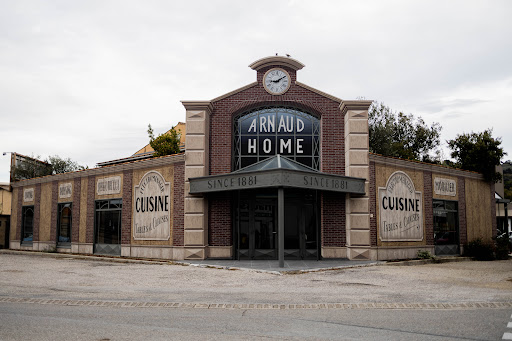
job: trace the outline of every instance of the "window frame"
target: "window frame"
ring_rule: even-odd
[[[31,245],[33,244],[34,222],[35,211],[34,210],[34,205],[31,205],[27,206],[22,206],[22,215],[21,228],[20,243],[23,245]],[[31,235],[30,240],[25,240],[30,237],[24,237],[27,233],[27,213],[29,210],[32,212],[31,229]]]
[[[72,223],[73,217],[72,206],[72,202],[66,202],[64,203],[58,203],[57,213],[57,231],[56,242],[58,247],[69,247],[71,246],[72,238]],[[62,224],[62,214],[64,210],[64,209],[69,208],[70,213],[69,216],[68,229],[69,227],[69,241],[60,241]]]

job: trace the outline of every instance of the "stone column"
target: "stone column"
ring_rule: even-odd
[[[206,198],[202,195],[192,195],[189,193],[190,187],[189,178],[206,176],[209,175],[209,117],[213,108],[209,101],[181,101],[186,108],[185,171],[185,191],[184,196],[185,200],[184,215],[184,259],[205,259],[208,242],[208,203]]]
[[[344,115],[345,131],[344,137],[345,145],[345,172],[346,176],[362,178],[366,179],[365,186],[366,195],[355,195],[347,194],[346,201],[346,223],[347,257],[350,259],[376,259],[376,253],[371,250],[369,190],[369,144],[368,121],[368,109],[372,102],[370,101],[343,101],[340,106],[341,113]]]

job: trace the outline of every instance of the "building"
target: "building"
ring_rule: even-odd
[[[480,174],[440,166],[385,157],[368,153],[368,109],[372,101],[345,101],[297,81],[298,73],[305,65],[291,58],[272,56],[250,64],[257,81],[209,101],[183,101],[186,113],[185,151],[180,154],[157,158],[134,156],[99,164],[100,168],[21,181],[14,183],[10,247],[14,249],[41,250],[56,248],[58,252],[89,253],[180,260],[214,258],[247,259],[309,259],[332,258],[367,259],[396,259],[415,258],[419,250],[438,255],[458,255],[468,241],[479,238],[489,241],[496,233],[494,185],[485,182]]]
[[[12,195],[10,185],[9,183],[0,183],[0,248],[9,248],[9,243],[10,221],[11,209]]]

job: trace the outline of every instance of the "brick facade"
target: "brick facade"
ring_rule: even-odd
[[[34,205],[34,211],[33,230],[33,241],[39,241],[40,219],[40,210],[41,188],[41,184],[36,184],[34,192],[34,198],[35,196]]]
[[[86,224],[86,243],[94,243],[94,238],[95,204],[95,177],[93,176],[88,177],[87,194],[87,201]]]
[[[133,170],[127,170],[123,172],[123,189],[122,200],[121,223],[121,244],[131,244],[132,215],[132,198]]]
[[[21,241],[22,218],[23,195],[23,188],[21,187],[17,189],[18,193],[17,199],[17,207],[18,207],[17,211],[16,226],[15,225],[16,231],[16,237],[15,235],[16,240]]]
[[[210,118],[210,132],[209,155],[210,175],[226,174],[232,172],[233,134],[233,124],[234,118],[254,109],[271,106],[279,106],[292,107],[309,113],[321,119],[321,162],[320,167],[322,172],[340,175],[345,175],[345,165],[344,120],[339,108],[340,102],[324,96],[296,84],[296,71],[290,67],[280,66],[289,73],[291,80],[291,85],[288,91],[283,95],[277,96],[271,95],[261,86],[264,73],[273,67],[269,66],[257,71],[257,84],[230,96],[212,102],[213,108]],[[233,227],[231,213],[233,203],[229,195],[216,195],[209,198],[209,243],[213,246],[227,246],[233,244],[232,235]],[[346,245],[345,226],[345,197],[338,194],[328,196],[333,202],[321,207],[322,235],[326,238],[325,245],[334,246],[342,246]]]
[[[370,167],[369,171],[370,175],[369,188],[369,196],[370,200],[369,204],[370,222],[370,230],[371,246],[373,247],[377,246],[377,223],[376,200],[377,202],[376,195],[376,185],[375,162],[370,162]]]
[[[73,188],[72,220],[71,233],[71,243],[79,243],[79,235],[80,213],[80,209],[81,187],[81,178],[77,177],[79,178],[74,179]]]
[[[425,225],[426,241],[426,245],[434,245],[433,217],[433,199],[432,176],[432,172],[425,171],[423,174],[424,186],[424,193],[423,197],[424,205]]]
[[[458,177],[457,184],[458,197],[459,231],[459,236],[460,244],[463,245],[467,243],[467,231],[466,210],[465,187],[465,179],[462,177]]]
[[[174,165],[173,201],[173,234],[172,232],[174,246],[184,246],[184,186],[185,180],[184,176],[185,170],[184,163],[178,163]]]
[[[51,208],[51,217],[50,222],[51,220],[50,233],[50,241],[52,242],[56,242],[57,240],[57,231],[58,209],[58,181],[53,181],[52,184],[51,191],[52,189]]]

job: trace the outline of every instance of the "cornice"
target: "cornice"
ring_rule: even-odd
[[[232,91],[220,96],[215,98],[212,100],[210,101],[213,103],[217,102],[225,98],[229,97],[245,90],[253,87],[258,85],[258,82],[254,82],[247,85]]]
[[[344,114],[349,110],[366,110],[370,107],[373,102],[374,101],[366,100],[342,100],[341,104],[340,105],[340,111]]]
[[[431,172],[433,173],[440,174],[455,176],[461,176],[466,178],[470,178],[480,180],[484,179],[482,174],[470,171],[439,165],[416,161],[384,156],[376,154],[370,153],[369,156],[369,160],[379,164],[389,165],[398,167]]]
[[[280,56],[269,56],[271,57],[266,57],[258,60],[249,65],[249,67],[256,71],[268,66],[284,66],[289,67],[297,71],[298,70],[302,69],[305,65],[298,61],[292,58]]]
[[[337,102],[340,103],[342,102],[342,99],[338,98],[334,96],[321,91],[317,89],[297,81],[295,83],[296,85],[325,97]]]
[[[59,174],[36,178],[19,181],[11,183],[12,188],[34,185],[38,184],[86,177],[110,174],[122,172],[128,170],[133,170],[164,166],[185,161],[185,157],[184,153],[155,158],[147,160],[141,160],[115,165],[89,169],[73,172]]]
[[[205,111],[209,114],[213,111],[213,107],[210,101],[186,100],[181,101],[186,110],[194,110]]]

